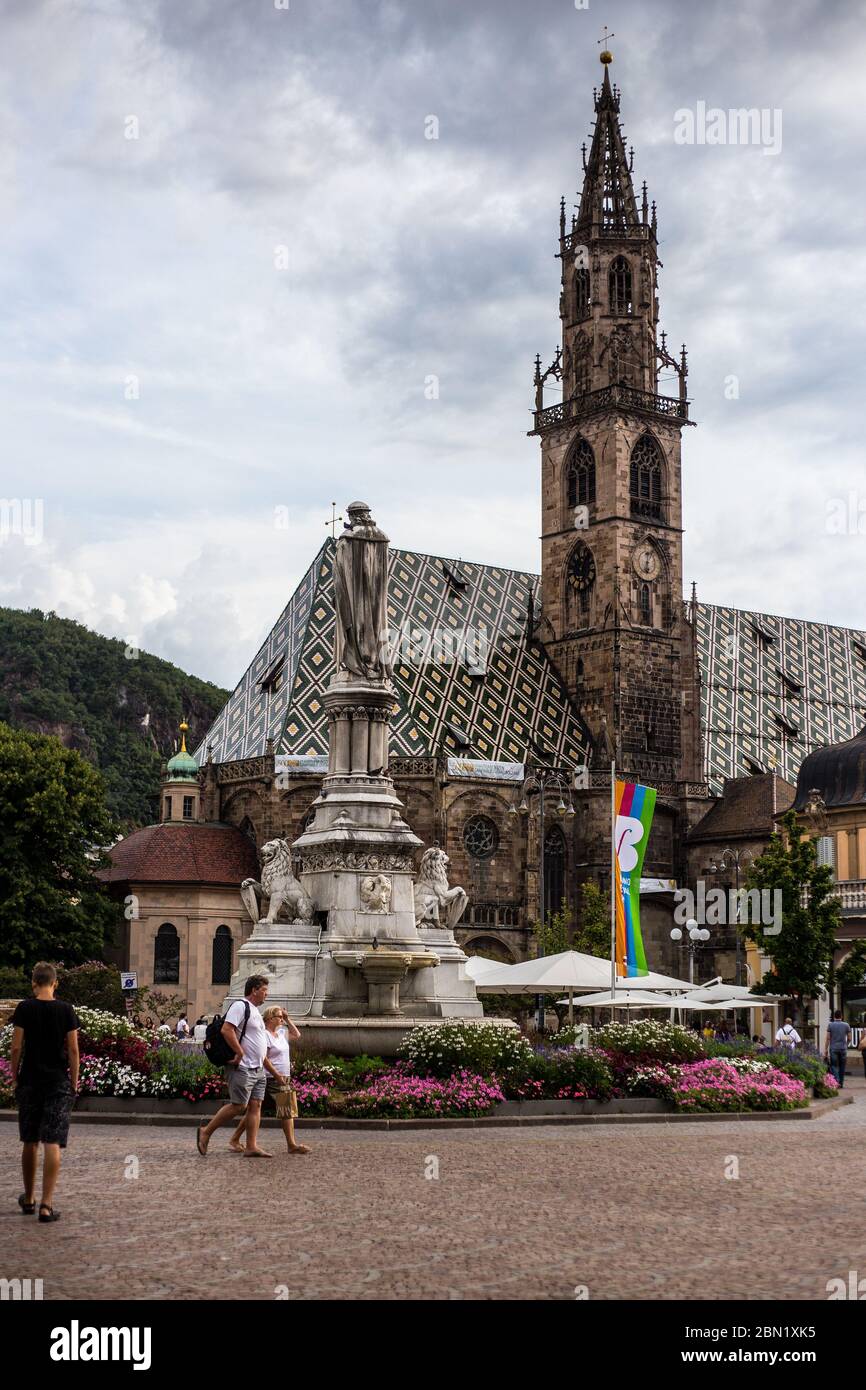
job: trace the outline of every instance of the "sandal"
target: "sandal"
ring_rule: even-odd
[[[36,1211],[36,1205],[35,1201],[27,1201],[26,1194],[23,1193],[18,1196],[17,1201],[23,1215],[33,1215]]]
[[[301,1144],[297,1144],[293,1146],[289,1146],[288,1151],[290,1155],[307,1154],[310,1152],[308,1146]]]
[[[196,1128],[196,1146],[199,1154],[203,1156],[207,1156],[207,1146],[202,1147],[202,1131],[206,1126],[201,1125]]]
[[[39,1207],[38,1221],[44,1223],[54,1222],[60,1219],[60,1213],[55,1211],[51,1206],[41,1203]]]

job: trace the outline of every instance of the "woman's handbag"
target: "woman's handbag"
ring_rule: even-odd
[[[295,1088],[289,1082],[285,1086],[272,1089],[272,1095],[274,1100],[277,1119],[290,1118],[294,1119],[298,1117],[298,1106]]]

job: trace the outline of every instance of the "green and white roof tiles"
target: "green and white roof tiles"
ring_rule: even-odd
[[[437,752],[491,761],[522,762],[530,745],[548,760],[574,767],[587,761],[588,737],[542,650],[526,640],[528,610],[539,583],[536,575],[394,549],[391,553],[389,616],[393,631],[402,635],[393,672],[400,706],[392,725],[392,750],[397,757],[425,757]],[[716,792],[725,778],[765,769],[794,782],[802,759],[816,746],[844,741],[860,731],[866,721],[866,635],[850,629],[699,603],[697,615],[697,642],[701,669],[706,777]],[[334,628],[332,540],[327,540],[198,751],[201,762],[210,743],[217,763],[262,755],[270,737],[277,753],[298,756],[322,754],[328,751],[323,696],[331,675]],[[439,660],[424,659],[423,640],[412,634],[435,634],[440,643]],[[449,634],[454,634],[457,659],[447,659]],[[469,633],[468,649],[460,652],[461,636]]]
[[[520,762],[531,743],[545,757],[569,766],[586,762],[588,739],[544,653],[526,639],[529,606],[539,579],[530,574],[392,549],[389,579],[389,620],[395,641],[394,681],[400,706],[392,722],[392,751],[396,757],[428,757],[437,751],[491,761]],[[210,743],[214,761],[224,762],[263,754],[270,736],[277,754],[314,755],[328,751],[323,697],[332,673],[334,635],[333,540],[324,546],[229,701],[202,742],[202,754]]]

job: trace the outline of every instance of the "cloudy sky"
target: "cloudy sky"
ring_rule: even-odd
[[[551,358],[558,334],[558,201],[579,188],[579,146],[589,131],[602,25],[611,28],[624,131],[659,209],[662,326],[690,351],[694,428],[685,437],[685,576],[706,600],[861,627],[866,626],[866,477],[862,417],[866,110],[860,96],[866,57],[864,7],[849,0],[609,0],[401,0],[5,0],[0,15],[0,405],[3,423],[2,496],[42,504],[42,534],[0,536],[0,604],[51,609],[165,656],[198,675],[233,686],[324,538],[332,500],[367,499],[395,544],[518,568],[538,568],[539,464],[537,440],[527,439],[533,354]],[[676,143],[677,112],[698,106],[781,111],[781,150]]]

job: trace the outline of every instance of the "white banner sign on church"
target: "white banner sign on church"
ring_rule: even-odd
[[[524,765],[520,763],[503,762],[449,757],[447,763],[447,772],[450,777],[476,778],[512,782],[522,782],[524,775]]]

